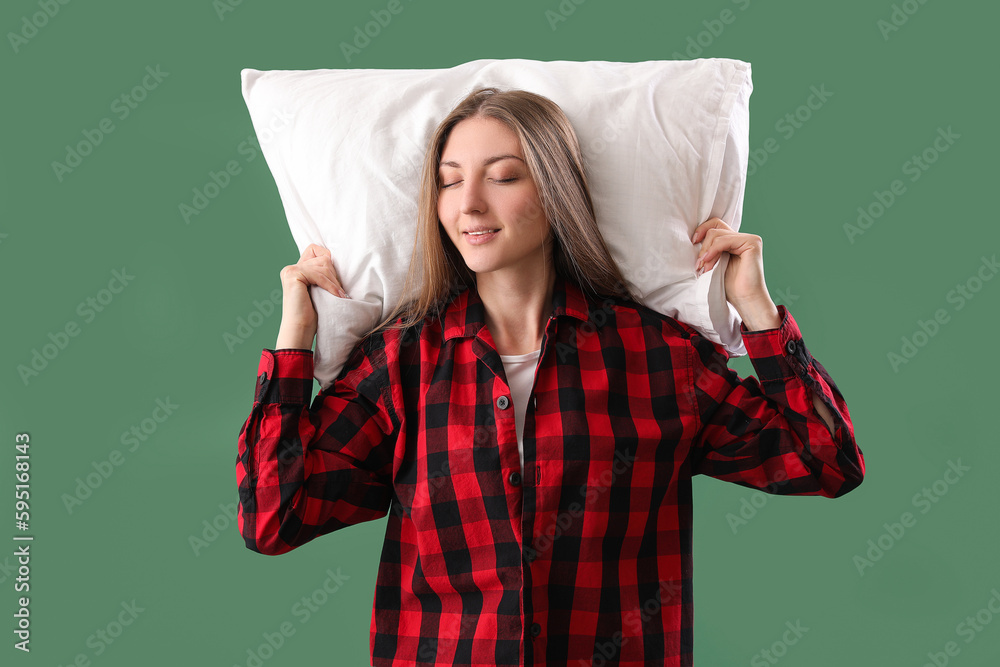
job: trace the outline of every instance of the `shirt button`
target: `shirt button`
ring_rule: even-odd
[[[797,346],[795,340],[789,340],[786,344],[786,349],[787,353],[791,355],[795,354]]]
[[[261,376],[260,383],[263,384],[267,381],[267,373],[268,372],[264,371]]]
[[[537,555],[535,551],[532,546],[529,544],[525,545],[524,558],[526,562],[531,563],[535,559]]]
[[[541,632],[541,626],[537,623],[533,623],[530,627],[530,632],[532,637],[538,637]]]
[[[497,399],[496,404],[499,409],[504,410],[509,406],[509,400],[507,396],[503,395]]]
[[[521,474],[516,471],[510,473],[509,477],[509,481],[511,485],[516,486],[520,485],[521,481]]]

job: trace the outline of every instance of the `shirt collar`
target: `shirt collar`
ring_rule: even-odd
[[[474,337],[485,324],[485,309],[478,292],[474,287],[469,287],[457,294],[453,300],[446,305],[442,314],[443,322],[443,339],[447,341],[455,337]],[[567,316],[586,322],[589,318],[589,304],[586,296],[580,287],[574,282],[563,278],[557,275],[554,281],[552,301],[553,306],[552,317]]]

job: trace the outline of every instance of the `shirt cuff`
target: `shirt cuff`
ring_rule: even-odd
[[[751,361],[757,373],[758,380],[762,383],[782,381],[798,376],[808,375],[812,358],[803,342],[801,333],[794,319],[784,305],[777,305],[781,324],[776,328],[749,332],[742,322],[740,326],[743,341]]]
[[[277,350],[263,349],[258,368],[254,404],[265,403],[306,404],[311,400],[314,367],[312,350],[287,349]]]

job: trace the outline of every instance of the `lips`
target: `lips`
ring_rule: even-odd
[[[471,244],[476,245],[488,242],[497,236],[499,229],[477,228],[463,231],[463,237]]]

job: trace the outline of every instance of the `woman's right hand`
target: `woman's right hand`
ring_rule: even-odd
[[[311,243],[304,251],[296,264],[286,266],[279,272],[283,290],[282,305],[282,319],[275,349],[311,349],[317,329],[318,319],[309,294],[309,286],[314,284],[326,289],[329,293],[342,298],[349,298],[341,285],[332,261],[330,251],[325,247]]]

